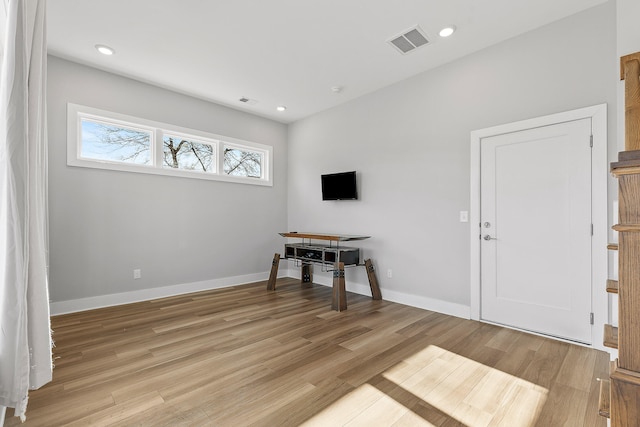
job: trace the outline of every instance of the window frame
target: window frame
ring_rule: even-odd
[[[67,166],[80,167],[126,172],[140,173],[238,183],[265,186],[273,186],[273,147],[258,143],[154,121],[77,104],[67,103]],[[85,158],[81,156],[82,148],[82,119],[118,126],[151,132],[150,164],[146,165],[114,161]],[[205,143],[214,146],[214,171],[209,172],[194,170],[163,168],[163,145],[164,135],[183,138],[198,143]],[[224,146],[260,153],[263,160],[261,166],[261,178],[228,175],[224,173]]]

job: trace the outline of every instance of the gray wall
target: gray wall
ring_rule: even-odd
[[[610,158],[615,151],[616,119],[616,52],[615,1],[603,5],[504,42],[446,65],[293,124],[289,130],[288,229],[295,231],[321,231],[373,235],[362,245],[376,266],[383,294],[404,301],[444,302],[468,306],[470,302],[469,275],[469,223],[459,223],[459,210],[469,210],[470,131],[482,128],[602,103],[609,104],[609,126]],[[321,202],[319,174],[357,169],[360,183],[360,201]],[[367,283],[363,268],[347,271],[347,284],[353,288]],[[387,269],[393,269],[393,278],[386,278]]]
[[[49,57],[48,97],[50,221],[50,295],[54,302],[239,276],[269,271],[273,254],[283,243],[277,233],[286,228],[287,126],[282,124],[53,57]],[[66,106],[69,102],[274,146],[273,187],[267,187],[175,177],[71,167],[66,165]],[[142,269],[142,279],[133,280],[133,268]]]

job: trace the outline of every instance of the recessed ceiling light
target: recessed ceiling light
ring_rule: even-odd
[[[115,52],[115,50],[109,46],[97,44],[95,47],[101,54],[108,55],[113,55]]]
[[[279,106],[276,109],[278,110],[276,111],[283,112],[287,109],[286,106]]]
[[[451,25],[452,26],[448,26],[440,30],[439,35],[439,36],[444,38],[450,36],[455,32],[456,28],[455,26]]]

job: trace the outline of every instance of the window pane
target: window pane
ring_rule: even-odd
[[[81,157],[90,159],[147,165],[150,164],[151,154],[151,146],[152,136],[151,132],[110,124],[92,121],[87,119],[81,119]]]
[[[225,148],[224,153],[224,173],[228,175],[257,178],[261,178],[262,174],[262,154],[258,152],[238,149],[234,148]]]
[[[214,146],[210,144],[191,141],[175,136],[165,135],[163,139],[163,167],[170,168],[199,171],[210,172],[214,171]]]

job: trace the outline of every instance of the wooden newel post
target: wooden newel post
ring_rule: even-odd
[[[621,57],[621,80],[625,80],[625,151],[629,151],[640,150],[640,52]]]
[[[613,340],[608,339],[608,345],[618,350],[618,357],[611,365],[609,380],[601,383],[601,412],[610,417],[612,427],[638,426],[640,418],[640,265],[638,261],[640,257],[640,52],[621,57],[621,79],[625,81],[625,150],[619,153],[617,162],[612,163],[611,172],[618,180],[618,223],[612,227],[618,234],[618,278],[617,282],[618,306],[618,328],[611,325],[605,325],[605,331],[612,332]]]

